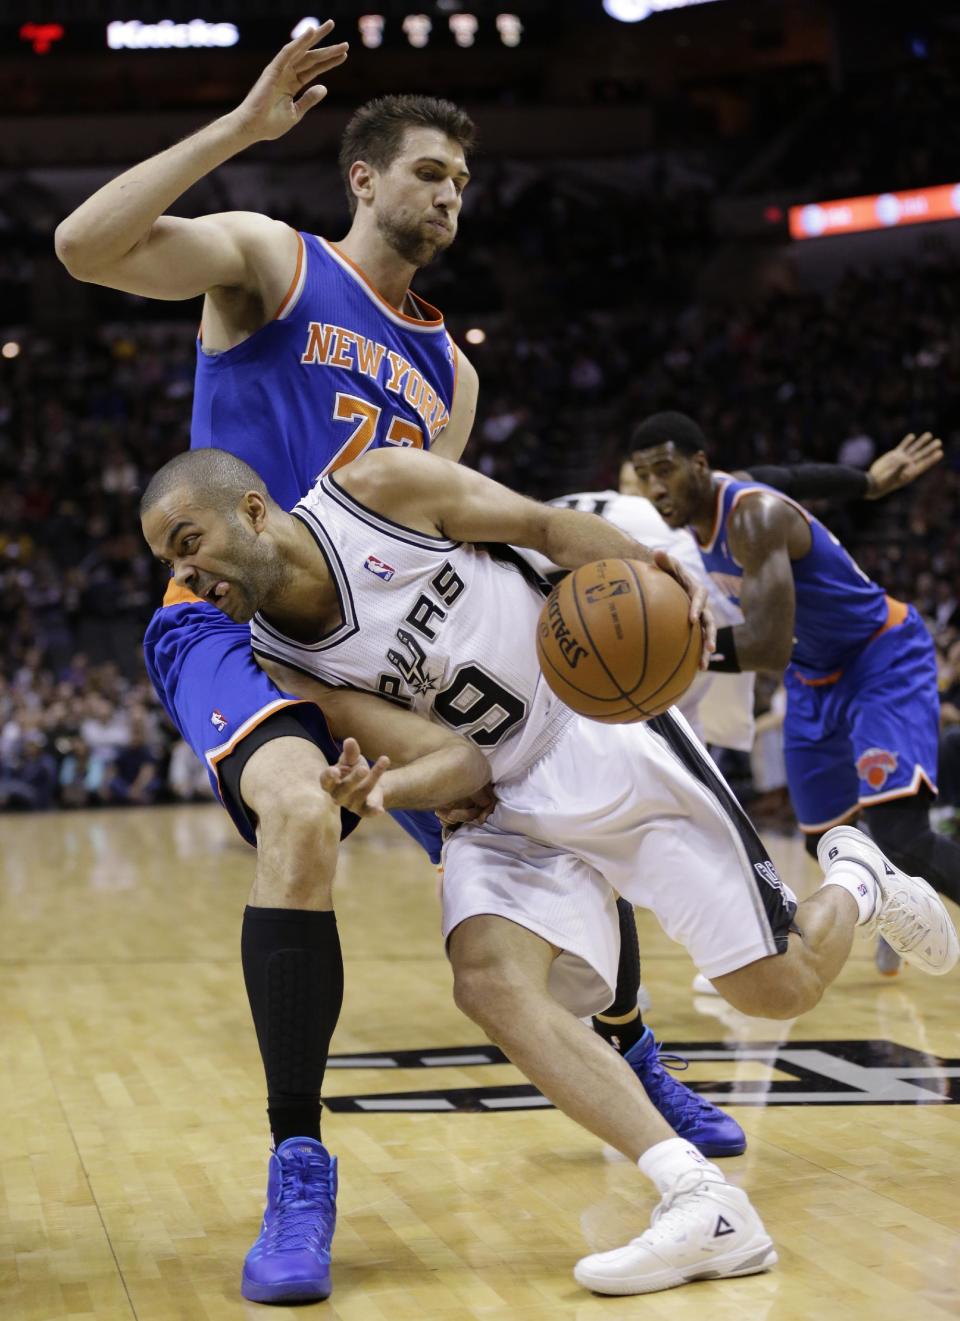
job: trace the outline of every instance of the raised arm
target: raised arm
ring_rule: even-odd
[[[786,668],[792,651],[795,614],[795,591],[791,559],[809,549],[811,533],[801,513],[775,496],[758,493],[743,498],[734,510],[728,523],[728,542],[731,553],[744,570],[739,599],[745,622],[730,629],[719,630],[718,646],[725,661],[712,668],[781,671]],[[725,654],[731,638],[736,664]]]
[[[926,431],[918,436],[911,432],[896,446],[878,457],[866,471],[849,465],[806,463],[777,466],[759,465],[735,475],[765,483],[800,501],[811,499],[832,499],[840,501],[882,498],[911,483],[943,459],[943,447],[941,439]]]
[[[311,50],[334,26],[329,21],[287,44],[267,67],[240,106],[183,141],[122,174],[90,197],[58,226],[55,237],[56,254],[75,278],[159,299],[182,300],[219,287],[258,292],[268,299],[278,287],[282,298],[296,259],[296,239],[288,227],[258,214],[238,212],[184,219],[163,214],[185,191],[212,170],[252,144],[281,137],[327,94],[324,86],[308,86],[317,77],[343,62],[347,53],[345,43]]]

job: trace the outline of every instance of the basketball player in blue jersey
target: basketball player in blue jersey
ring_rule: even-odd
[[[632,433],[632,457],[641,487],[671,527],[690,526],[697,539],[706,570],[743,612],[744,623],[718,631],[718,650],[710,665],[718,670],[784,670],[788,698],[784,734],[788,787],[811,853],[828,829],[845,825],[848,846],[856,852],[859,832],[849,824],[859,819],[896,869],[924,876],[943,894],[960,901],[960,844],[931,830],[929,816],[937,768],[939,704],[933,643],[914,607],[892,599],[863,573],[837,539],[803,508],[771,487],[710,471],[705,435],[693,420],[678,412],[663,412],[644,420]]]
[[[360,108],[346,129],[339,158],[354,222],[337,245],[256,213],[231,212],[186,219],[163,214],[185,190],[248,146],[286,134],[327,92],[313,81],[344,62],[347,45],[315,46],[333,27],[329,22],[284,46],[237,110],[115,179],[81,205],[56,231],[57,253],[77,279],[174,301],[204,294],[191,437],[193,449],[217,444],[248,461],[265,477],[271,495],[284,509],[296,503],[322,474],[342,467],[371,448],[421,447],[457,461],[468,439],[476,403],[477,373],[451,339],[439,314],[409,289],[414,272],[445,250],[456,234],[474,126],[452,103],[419,97],[386,97]],[[248,632],[213,606],[220,586],[213,584],[205,601],[172,585],[145,638],[147,665],[155,688],[182,736],[205,762],[216,791],[242,836],[258,846],[256,874],[242,928],[242,965],[267,1079],[268,1111],[274,1145],[265,1229],[244,1267],[243,1290],[247,1297],[268,1301],[326,1296],[333,1215],[329,1157],[320,1143],[320,1095],[328,1048],[342,1000],[343,970],[331,892],[340,816],[322,784],[339,751],[317,709],[276,688],[251,659]],[[736,1122],[669,1077],[652,1051],[639,1074],[687,1137],[712,1155],[737,1153],[745,1140]],[[316,1191],[316,1223],[300,1219],[302,1251],[274,1253],[271,1244],[291,1241],[284,1216],[286,1170]],[[439,855],[439,825],[431,812],[397,815],[435,860]],[[386,578],[390,566],[370,561],[365,571]]]
[[[204,294],[191,437],[193,448],[218,443],[255,464],[284,508],[296,502],[321,475],[376,447],[423,447],[458,460],[470,432],[477,394],[477,373],[453,343],[439,314],[409,289],[414,272],[446,249],[455,237],[474,129],[468,117],[452,103],[417,97],[387,97],[360,108],[346,128],[340,158],[353,220],[346,237],[337,245],[256,213],[237,211],[184,220],[164,213],[188,188],[250,145],[282,136],[327,95],[316,81],[347,59],[347,43],[319,45],[334,25],[328,22],[284,46],[239,107],[163,153],[134,167],[91,196],[57,228],[56,252],[76,278],[151,297],[182,300]],[[216,584],[206,600],[171,588],[145,639],[148,670],[167,711],[190,746],[206,763],[214,786],[243,837],[257,846],[256,876],[243,921],[241,947],[245,981],[267,1078],[268,1112],[274,1143],[264,1230],[244,1264],[243,1293],[260,1302],[325,1296],[329,1291],[329,1245],[334,1223],[334,1166],[319,1140],[320,1092],[331,1035],[340,1011],[344,973],[331,893],[341,815],[321,783],[338,750],[316,708],[274,688],[251,659],[248,627],[233,624],[213,603]],[[436,858],[440,830],[432,814],[415,814],[402,822]],[[309,1189],[314,1215],[303,1218],[303,1189]],[[387,567],[369,563],[367,572],[388,574]]]

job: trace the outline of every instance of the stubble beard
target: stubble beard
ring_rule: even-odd
[[[452,233],[446,236],[446,242],[438,233],[437,238],[427,238],[422,231],[422,222],[412,222],[401,217],[378,214],[376,220],[378,232],[402,260],[417,268],[425,267],[450,245],[453,239]]]
[[[276,552],[263,549],[258,545],[253,549],[236,547],[234,554],[238,574],[229,581],[238,598],[234,612],[230,616],[236,623],[248,623],[258,611],[269,613],[271,606],[276,606],[291,578],[290,568]]]

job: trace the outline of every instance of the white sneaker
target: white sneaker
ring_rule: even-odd
[[[880,894],[874,917],[860,928],[864,935],[871,935],[877,930],[894,952],[919,969],[932,975],[942,975],[950,971],[960,959],[960,941],[948,912],[933,888],[922,878],[909,876],[894,866],[869,836],[854,827],[839,826],[825,832],[818,845],[818,860],[826,876],[830,866],[841,859],[856,862],[868,870],[876,879]]]
[[[689,1282],[752,1274],[768,1270],[777,1263],[777,1255],[761,1221],[743,1190],[691,1170],[682,1176],[654,1210],[650,1228],[623,1248],[584,1257],[574,1268],[576,1282],[595,1292],[610,1295],[634,1295],[669,1289]]]

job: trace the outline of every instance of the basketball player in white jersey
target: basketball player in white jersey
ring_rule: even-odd
[[[618,936],[613,890],[650,909],[732,1004],[746,1013],[791,1017],[814,1005],[845,963],[857,925],[876,922],[894,943],[907,915],[925,935],[910,957],[925,972],[944,974],[958,962],[960,943],[938,896],[923,883],[895,871],[870,841],[823,840],[824,885],[798,907],[720,776],[680,716],[667,715],[644,725],[602,726],[575,716],[549,692],[536,665],[534,639],[543,597],[516,564],[501,562],[473,541],[525,545],[567,569],[604,557],[652,559],[650,552],[601,519],[528,501],[474,472],[424,453],[371,453],[318,485],[289,515],[274,504],[254,471],[224,452],[209,448],[174,458],[150,483],[141,506],[145,537],[182,586],[214,599],[237,621],[251,620],[255,651],[272,672],[316,695],[347,686],[379,694],[469,736],[486,755],[499,796],[489,820],[457,830],[446,844],[443,927],[454,972],[456,1001],[560,1109],[636,1161],[665,1197],[652,1226],[623,1249],[586,1258],[575,1269],[578,1281],[599,1293],[647,1293],[701,1278],[755,1273],[773,1266],[777,1254],[747,1196],[665,1124],[622,1059],[577,1019],[609,1004],[616,975]],[[321,697],[336,710],[337,691]]]

